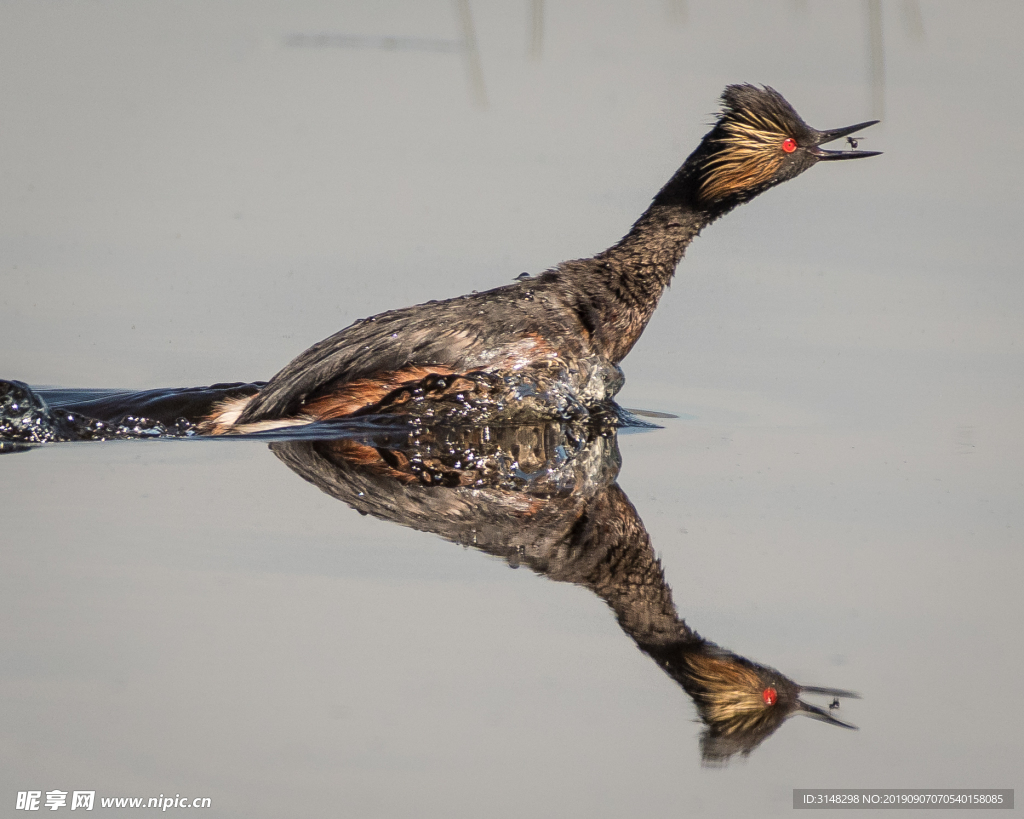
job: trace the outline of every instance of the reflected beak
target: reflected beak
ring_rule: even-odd
[[[822,150],[819,146],[841,138],[878,123],[877,119],[842,128],[818,132],[818,137],[814,146],[808,148],[807,151],[813,155],[819,160],[836,160],[866,157],[878,155],[882,152],[874,151],[866,151],[854,150],[842,151]]]
[[[842,721],[833,716],[831,712],[822,708],[804,702],[798,699],[797,703],[799,712],[818,720],[852,730],[858,730],[856,726]],[[801,686],[800,693],[807,693],[820,694],[837,698],[860,699],[859,695],[853,692],[837,689],[809,686]],[[843,130],[848,133],[848,129]]]

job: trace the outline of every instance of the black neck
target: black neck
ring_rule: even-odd
[[[574,305],[598,350],[616,363],[626,356],[645,328],[687,247],[703,228],[739,204],[739,200],[706,203],[700,200],[698,183],[700,165],[706,157],[708,147],[706,138],[657,195],[650,206],[618,243],[593,258],[560,264],[556,275],[560,280],[572,283]]]

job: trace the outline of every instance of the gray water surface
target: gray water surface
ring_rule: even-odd
[[[1013,2],[659,3],[342,3],[5,4],[0,10],[0,376],[40,386],[143,389],[265,379],[309,345],[366,314],[499,285],[616,242],[702,136],[727,82],[770,83],[819,129],[881,117],[861,146],[885,156],[816,168],[717,222],[694,243],[644,337],[624,363],[623,405],[672,413],[660,430],[623,436],[620,480],[658,550],[680,614],[704,636],[806,683],[859,691],[840,711],[857,733],[795,717],[753,753],[722,768],[702,768],[693,703],[628,640],[597,597],[429,535],[359,514],[289,473],[261,441],[152,441],[51,446],[0,457],[0,813],[13,815],[17,791],[94,790],[101,796],[210,796],[213,816],[789,816],[793,788],[1022,788],[1021,685],[1024,309],[1021,6]]]

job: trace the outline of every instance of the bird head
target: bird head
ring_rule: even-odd
[[[797,176],[818,162],[875,156],[880,152],[854,150],[844,151],[823,150],[820,146],[874,124],[877,120],[826,131],[819,131],[807,125],[791,105],[773,88],[743,84],[728,86],[722,94],[722,109],[712,131],[706,135],[694,157],[697,167],[697,189],[699,200],[706,205],[724,204],[728,207],[747,201],[770,187]]]
[[[799,685],[774,669],[757,664],[709,643],[705,643],[697,650],[684,654],[682,673],[677,677],[696,705],[701,718],[707,727],[701,740],[703,762],[710,765],[723,764],[736,752],[747,755],[776,730],[790,715],[801,714],[845,728],[855,728],[834,717],[830,711],[803,701],[800,694],[806,693],[823,695],[835,698],[858,698],[855,693],[843,690]]]

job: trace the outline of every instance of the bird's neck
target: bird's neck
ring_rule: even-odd
[[[598,349],[615,363],[625,357],[645,328],[687,248],[703,228],[722,215],[734,205],[711,207],[700,201],[698,190],[699,149],[684,164],[657,195],[650,206],[618,243],[584,263],[590,272],[581,283],[581,302],[578,310]]]
[[[592,499],[568,531],[564,548],[559,551],[567,557],[556,566],[549,563],[544,573],[556,580],[571,582],[591,590],[612,609],[621,628],[645,651],[650,647],[677,645],[701,640],[678,615],[672,599],[672,593],[643,523],[632,504],[616,483]]]

